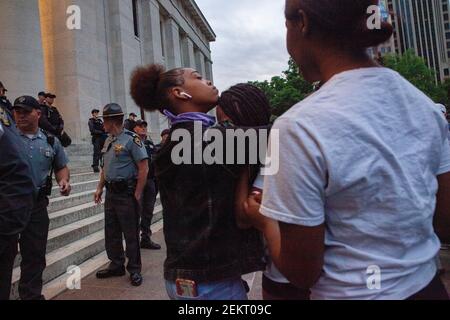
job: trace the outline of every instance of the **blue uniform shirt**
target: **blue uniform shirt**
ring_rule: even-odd
[[[68,159],[64,150],[59,140],[55,136],[53,148],[48,142],[46,135],[39,129],[38,133],[31,137],[29,137],[21,132],[20,135],[26,146],[26,153],[31,165],[32,177],[35,184],[39,188],[44,187],[48,176],[53,165],[54,172],[56,172],[64,168],[68,163]]]
[[[8,110],[0,104],[0,236],[4,236],[15,235],[23,231],[30,219],[30,212],[33,206],[34,196],[38,193],[31,178],[31,173],[29,161],[22,152],[24,145],[18,133],[14,122]]]
[[[102,165],[104,172],[106,182],[127,181],[137,179],[138,171],[137,164],[143,160],[148,159],[147,151],[139,136],[125,129],[122,133],[116,137],[110,135],[106,141],[104,148],[102,151],[103,157]]]

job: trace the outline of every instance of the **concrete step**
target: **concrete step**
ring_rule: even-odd
[[[71,173],[71,175],[70,180],[71,184],[96,180],[99,180],[99,175],[98,173],[94,173],[91,168],[89,168],[84,171],[85,172],[74,174]],[[56,179],[53,179],[54,186],[56,186]]]
[[[52,230],[49,233],[47,247],[47,252],[51,252],[58,249],[71,243],[82,239],[96,232],[104,229],[104,215],[105,214],[101,213],[94,216],[84,219],[78,221]]]
[[[69,244],[52,252],[47,255],[47,267],[44,272],[43,276],[43,280],[45,284],[53,280],[66,273],[69,266],[75,265],[79,265],[85,262],[89,259],[99,254],[104,251],[104,232],[101,230],[82,239]],[[18,285],[20,277],[20,268],[16,267],[13,272],[12,289],[11,299],[18,299]]]
[[[48,208],[48,212],[51,213],[65,209],[94,201],[94,196],[96,189],[91,189],[93,190],[89,190],[82,192],[73,194],[68,197],[60,197],[62,196],[56,198],[50,199],[50,203]]]
[[[104,215],[102,206],[96,206],[95,208],[81,209],[79,214],[80,218],[75,220],[76,213],[72,214],[64,211],[60,213],[59,212],[57,217],[50,215],[50,232],[49,230],[46,252],[49,253],[62,247],[70,243],[81,239],[93,233],[104,229]],[[15,267],[19,266],[21,261],[20,251],[15,260],[14,268]],[[58,224],[62,224],[61,226],[55,227],[55,218]],[[60,218],[63,212],[64,212],[64,218]],[[67,220],[74,220],[74,221],[67,223]],[[84,215],[88,216],[81,218]]]
[[[104,204],[97,205],[93,202],[89,202],[81,205],[65,209],[49,214],[50,222],[50,231],[55,229],[90,217],[98,214],[104,212]]]
[[[92,180],[80,182],[71,183],[72,189],[71,193],[74,194],[96,189],[99,182],[99,180],[94,179],[97,177],[91,177]],[[54,186],[52,190],[52,194],[50,197],[51,199],[56,198],[61,196],[59,190],[60,189],[56,182],[55,184],[54,182]]]

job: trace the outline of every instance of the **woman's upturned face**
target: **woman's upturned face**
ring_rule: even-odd
[[[184,69],[184,78],[185,82],[183,86],[184,92],[192,97],[193,102],[199,105],[209,107],[210,109],[214,108],[217,104],[219,99],[219,90],[213,85],[211,81],[203,78],[201,74],[197,71],[193,69]]]

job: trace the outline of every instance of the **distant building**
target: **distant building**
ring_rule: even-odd
[[[396,53],[403,54],[406,50],[411,49],[419,56],[424,58],[430,68],[434,70],[436,74],[436,80],[440,82],[450,77],[450,33],[449,4],[449,0],[387,0],[387,7],[392,19],[392,24],[394,28],[393,44]]]
[[[76,143],[89,143],[89,133],[87,123],[92,108],[98,108],[110,102],[116,102],[122,105],[127,113],[133,112],[146,118],[150,122],[153,135],[157,136],[161,130],[167,125],[158,113],[144,114],[137,108],[129,94],[129,78],[132,71],[138,64],[163,63],[169,68],[185,66],[195,68],[209,79],[213,79],[210,42],[215,41],[216,36],[194,0],[23,0],[7,1],[0,1],[0,30],[2,30],[2,41],[0,47],[0,77],[9,90],[9,97],[13,99],[22,94],[36,95],[38,91],[46,90],[57,94],[56,105],[63,114],[68,132]],[[80,8],[81,30],[70,30],[66,24],[72,13],[68,9],[72,4]]]

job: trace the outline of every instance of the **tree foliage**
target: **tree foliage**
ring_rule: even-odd
[[[446,80],[443,84],[439,83],[436,83],[436,72],[428,67],[424,59],[416,55],[412,50],[408,50],[403,55],[391,54],[384,57],[382,62],[385,66],[394,70],[399,73],[419,89],[430,97],[430,98],[437,103],[442,103],[448,106],[449,100],[450,81]]]
[[[265,92],[269,100],[272,107],[272,112],[276,117],[281,115],[294,105],[305,98],[309,94],[313,91],[313,86],[307,82],[301,75],[294,61],[291,59],[289,62],[289,68],[280,76],[275,76],[269,81],[262,81],[249,82],[255,85]]]

